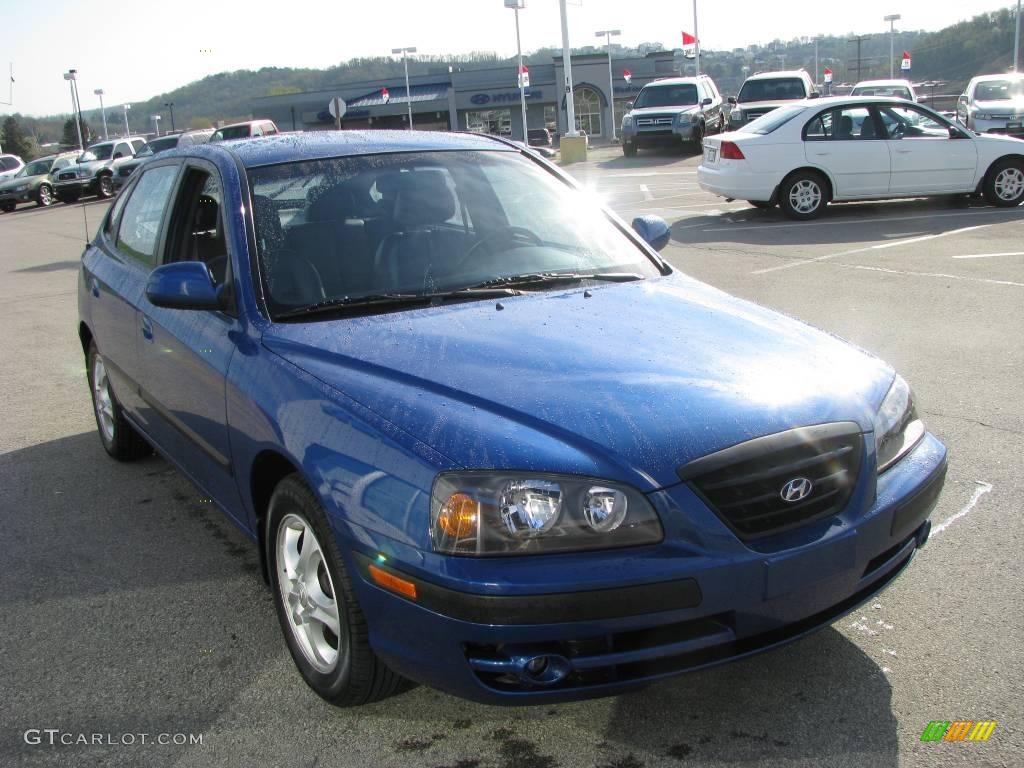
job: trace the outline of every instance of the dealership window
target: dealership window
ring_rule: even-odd
[[[624,115],[629,112],[629,106],[630,100],[626,99],[614,100],[614,126],[621,126]]]
[[[490,110],[472,111],[466,113],[466,126],[469,131],[505,136],[511,135],[511,109],[494,109]]]
[[[578,129],[585,131],[590,137],[602,134],[601,107],[601,101],[598,92],[592,88],[584,86],[576,89],[574,93],[574,106]]]
[[[558,123],[556,107],[554,104],[544,106],[544,127],[549,130],[558,132]]]

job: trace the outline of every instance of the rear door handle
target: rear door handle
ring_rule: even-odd
[[[907,154],[911,153],[911,150],[905,149],[898,149],[895,151],[899,154]]]
[[[153,341],[153,333],[152,324],[148,317],[143,316],[141,323],[142,334],[146,340]]]

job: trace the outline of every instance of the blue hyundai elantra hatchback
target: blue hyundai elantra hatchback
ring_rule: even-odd
[[[627,226],[530,151],[484,136],[402,132],[326,132],[188,147],[163,154],[135,173],[83,255],[79,285],[80,334],[101,442],[114,459],[135,459],[156,448],[257,543],[288,647],[303,678],[321,697],[340,705],[364,704],[394,692],[406,678],[478,701],[529,704],[609,694],[780,645],[829,624],[890,584],[924,543],[946,470],[946,448],[921,425],[908,384],[882,361],[817,330],[693,280],[659,259],[669,228],[653,216]]]

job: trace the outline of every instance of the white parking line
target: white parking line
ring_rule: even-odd
[[[986,253],[984,254],[955,255],[951,258],[958,259],[973,259],[1012,256],[1019,256],[1024,255],[1024,251],[1018,251],[1016,252]]]
[[[650,201],[654,199],[654,198],[647,185],[643,184],[639,185],[640,190],[643,194],[645,201]]]
[[[892,269],[865,265],[845,264],[836,264],[836,266],[851,269],[880,272],[899,275],[929,277],[1009,286],[1024,287],[1024,283],[1012,281],[941,273],[934,273]]]
[[[962,228],[939,233],[921,236],[912,238],[896,240],[876,245],[870,247],[873,249],[885,249],[920,242],[984,228],[992,225],[986,224]]]
[[[723,232],[756,229],[799,227],[826,226],[834,227],[869,223],[902,221],[952,217],[957,216],[1002,214],[1014,213],[1024,220],[1018,209],[981,209],[969,211],[947,211],[943,213],[888,217],[880,217],[844,220],[833,219],[821,221],[762,224],[740,227],[730,227],[706,229],[705,232]]]
[[[604,178],[628,178],[639,177],[662,176],[685,175],[696,175],[696,171],[651,171],[647,172],[612,173],[603,175]]]
[[[952,523],[968,514],[977,504],[981,496],[992,491],[993,486],[986,482],[976,480],[977,487],[974,492],[970,500],[966,506],[939,525],[933,528],[930,535],[933,537],[945,531]]]

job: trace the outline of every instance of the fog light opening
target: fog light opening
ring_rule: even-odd
[[[556,684],[565,679],[571,670],[568,660],[558,654],[543,654],[529,657],[520,657],[518,665],[518,678],[525,683],[546,686]]]

